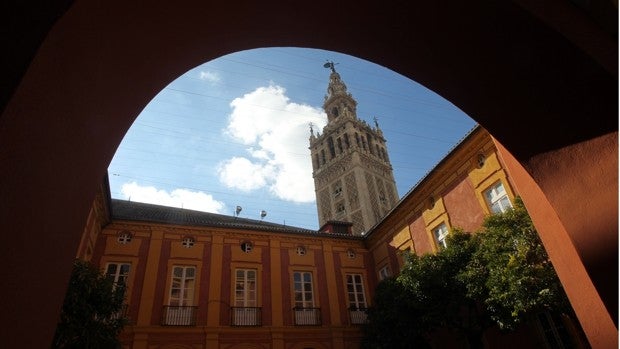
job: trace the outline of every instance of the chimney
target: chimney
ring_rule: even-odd
[[[349,222],[341,221],[327,221],[319,230],[320,233],[336,234],[343,235],[352,235],[352,229],[353,223]]]

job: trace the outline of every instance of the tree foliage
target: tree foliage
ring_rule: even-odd
[[[440,329],[453,332],[471,348],[481,348],[484,331],[494,324],[505,330],[512,330],[531,315],[538,311],[566,312],[570,310],[566,296],[522,202],[518,197],[511,211],[486,217],[480,232],[473,234],[457,229],[451,231],[447,241],[447,247],[436,253],[419,256],[412,254],[407,256],[405,265],[397,278],[381,282],[376,290],[373,304],[368,313],[369,323],[364,330],[366,348],[399,348],[424,347],[424,340]],[[422,344],[413,346],[404,338],[422,340]]]
[[[406,263],[398,279],[404,287],[412,293],[419,311],[422,315],[421,326],[428,334],[443,328],[449,330],[472,348],[482,348],[481,336],[484,331],[490,324],[486,313],[479,308],[477,299],[470,297],[467,291],[467,286],[459,276],[465,269],[473,254],[477,250],[478,240],[471,235],[455,229],[450,235],[447,242],[449,247],[441,250],[435,254],[428,254],[421,256],[409,255]]]
[[[562,312],[570,312],[570,307],[564,291],[530,218],[521,200],[516,198],[513,209],[503,214],[490,215],[484,222],[482,230],[477,234],[481,243],[464,272],[460,277],[468,287],[468,295],[483,301],[492,319],[503,329],[513,329],[535,312],[543,310]]]
[[[377,286],[374,306],[368,310],[369,323],[364,327],[365,339],[362,343],[362,349],[386,349],[431,348],[427,343],[421,322],[423,318],[420,308],[416,306],[415,298],[412,292],[404,287],[394,278],[387,278]]]
[[[120,347],[118,336],[127,321],[123,314],[124,306],[124,297],[125,291],[123,285],[116,285],[92,263],[79,260],[75,260],[64,302],[52,345],[52,348],[108,349]]]

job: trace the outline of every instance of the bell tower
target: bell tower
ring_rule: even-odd
[[[359,235],[367,231],[392,209],[399,199],[397,192],[392,169],[387,152],[386,143],[376,118],[374,118],[374,128],[365,121],[358,119],[356,109],[357,103],[336,71],[334,62],[329,62],[323,65],[331,70],[328,87],[323,106],[329,120],[321,133],[310,128],[310,146],[319,223],[321,227],[329,221],[349,222],[353,224],[351,233]]]

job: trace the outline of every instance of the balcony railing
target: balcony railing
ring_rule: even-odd
[[[196,324],[197,306],[164,306],[163,309],[161,324],[167,326],[195,326]]]
[[[367,323],[367,315],[366,308],[349,308],[349,310],[350,320],[351,324],[363,324]]]
[[[131,321],[128,318],[128,312],[129,308],[127,303],[123,304],[121,309],[115,313],[110,317],[113,320],[117,320],[122,318],[126,318],[127,321]]]
[[[261,326],[261,307],[231,307],[231,326]]]
[[[321,317],[320,308],[308,308],[297,307],[293,308],[295,325],[321,325]]]

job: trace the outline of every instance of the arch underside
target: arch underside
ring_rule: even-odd
[[[9,301],[3,314],[4,331],[3,342],[36,347],[47,346],[51,339],[73,259],[93,196],[121,139],[144,106],[169,82],[193,67],[231,52],[260,47],[293,46],[333,50],[372,61],[417,81],[452,102],[488,130],[524,169],[520,190],[527,206],[529,193],[540,190],[539,196],[556,219],[548,225],[543,218],[534,221],[542,234],[552,227],[563,229],[565,239],[547,239],[546,249],[559,252],[568,244],[581,260],[566,261],[556,267],[566,288],[590,282],[608,316],[613,322],[606,332],[590,336],[608,336],[617,326],[618,243],[617,168],[617,34],[606,29],[617,27],[617,9],[611,3],[593,1],[587,12],[561,1],[551,1],[552,13],[526,1],[504,2],[420,2],[410,9],[401,4],[380,2],[264,2],[258,7],[241,7],[233,3],[187,2],[183,6],[165,1],[144,6],[120,1],[96,2],[78,1],[39,9],[21,8],[7,12],[8,62],[3,68],[9,82],[2,90],[3,113],[0,119],[0,162],[5,170],[0,185],[0,220],[3,224],[0,259],[8,270],[1,298]],[[571,279],[568,275],[575,264],[587,270],[587,279]],[[607,6],[616,13],[610,27],[598,10]],[[591,308],[592,301],[572,297],[571,302]]]

